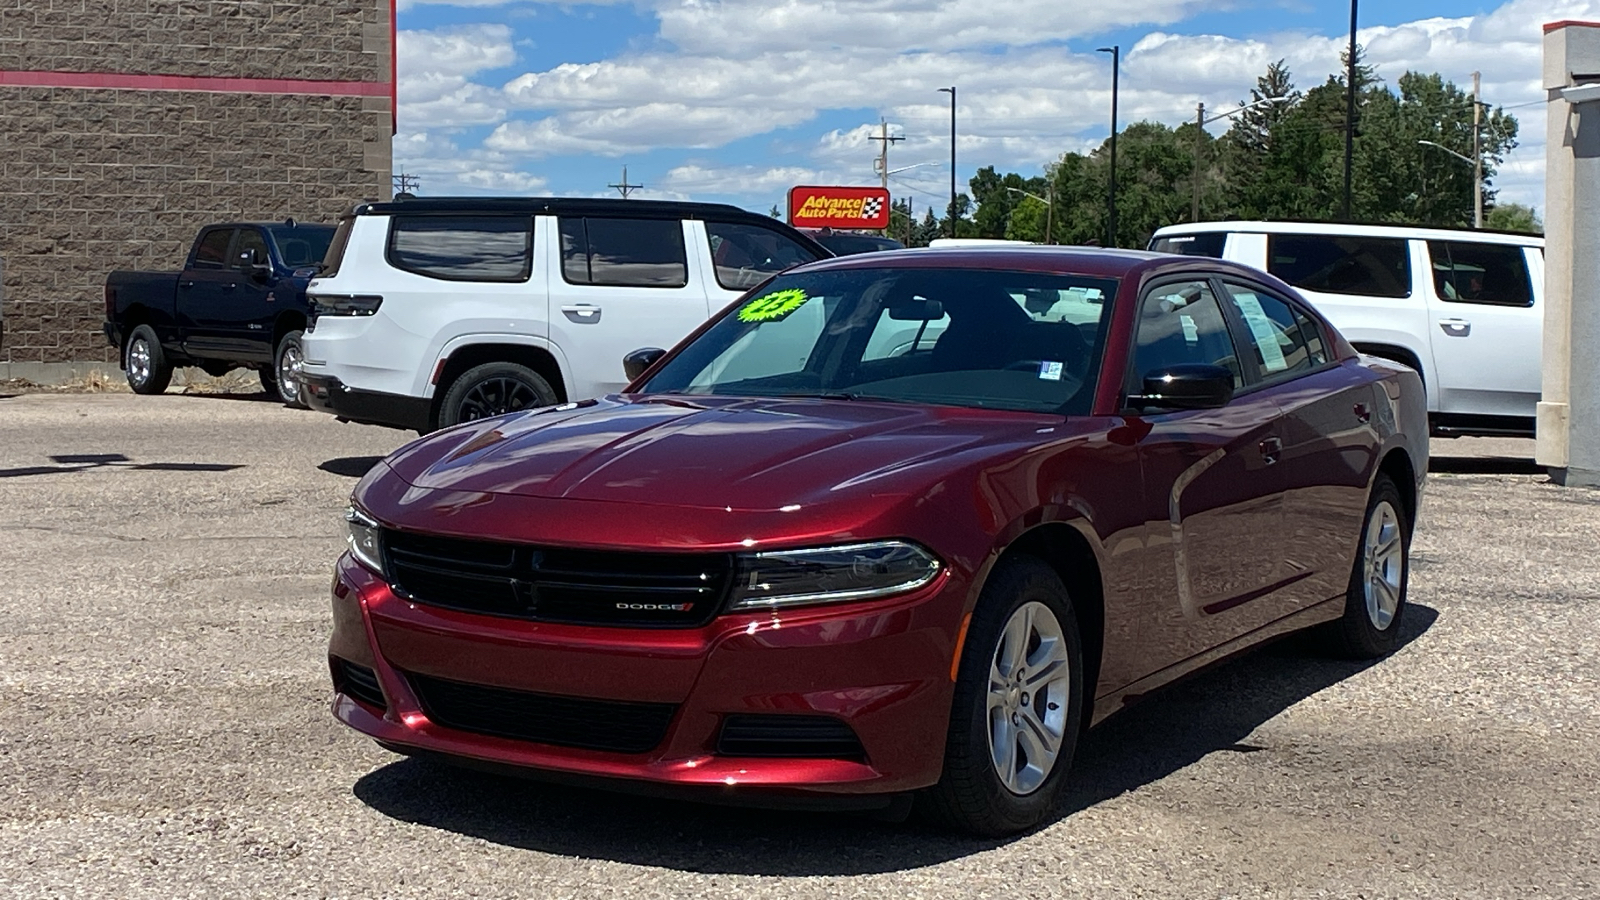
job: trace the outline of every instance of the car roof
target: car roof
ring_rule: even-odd
[[[716,203],[608,198],[538,197],[465,197],[417,198],[360,204],[352,211],[357,215],[494,213],[568,215],[624,215],[634,218],[704,218],[762,220],[783,228],[789,227],[777,220],[730,205]]]
[[[1120,278],[1156,264],[1175,261],[1187,261],[1192,267],[1217,271],[1226,267],[1213,265],[1219,261],[1196,257],[1181,257],[1144,251],[1083,247],[1027,245],[987,245],[980,247],[954,247],[907,249],[885,253],[854,255],[810,263],[791,271],[813,272],[860,268],[954,268],[1029,271]]]
[[[1318,235],[1384,237],[1411,239],[1459,240],[1469,236],[1475,241],[1544,247],[1543,236],[1518,232],[1438,226],[1409,226],[1386,224],[1342,223],[1315,221],[1280,221],[1250,220],[1246,221],[1214,221],[1165,226],[1154,232],[1152,239],[1202,233],[1314,234]]]

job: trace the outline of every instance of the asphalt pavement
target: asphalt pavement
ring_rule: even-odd
[[[1592,898],[1600,895],[1600,493],[1554,487],[1531,462],[1531,441],[1438,440],[1416,537],[1406,646],[1373,665],[1326,660],[1293,639],[1241,658],[1147,700],[1089,735],[1058,818],[1038,832],[1007,841],[979,841],[847,816],[735,810],[545,786],[396,757],[332,721],[325,653],[331,564],[343,546],[340,512],[356,477],[409,437],[247,398],[211,395],[31,394],[0,399],[0,897],[218,897],[1083,898]]]

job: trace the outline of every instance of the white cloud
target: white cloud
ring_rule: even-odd
[[[397,174],[403,172],[418,179],[422,193],[438,195],[461,193],[536,194],[546,192],[549,181],[543,176],[529,171],[504,155],[484,150],[463,150],[447,137],[433,132],[403,132],[394,139],[394,167]]]
[[[398,53],[400,117],[405,122],[428,123],[430,127],[443,128],[498,123],[505,118],[505,102],[500,92],[469,79],[486,70],[508,66],[516,61],[510,27],[500,24],[478,24],[427,31],[407,30],[398,33]]]

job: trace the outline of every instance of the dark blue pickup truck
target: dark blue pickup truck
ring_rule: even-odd
[[[291,406],[301,406],[297,377],[301,356],[300,340],[307,318],[306,285],[317,272],[336,230],[330,225],[298,223],[291,219],[278,223],[239,223],[208,225],[200,231],[182,272],[114,271],[108,276],[105,289],[105,335],[118,348],[129,385],[140,394],[156,394],[167,389],[175,365],[197,366],[215,377],[239,366],[258,370],[264,388]]]

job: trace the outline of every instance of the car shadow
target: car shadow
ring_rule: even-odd
[[[327,460],[317,466],[319,470],[346,477],[359,478],[363,476],[384,458],[380,456],[357,456],[336,458]]]
[[[113,453],[109,454],[78,454],[52,455],[50,459],[53,465],[31,466],[0,470],[0,478],[18,477],[79,472],[107,468],[127,469],[145,471],[201,472],[224,472],[244,468],[242,464],[154,462],[150,463],[136,463],[126,455]]]
[[[1429,459],[1428,469],[1431,474],[1477,474],[1500,475],[1541,475],[1546,473],[1546,467],[1537,463],[1532,459],[1509,457],[1446,457],[1434,456]]]
[[[271,395],[259,390],[244,392],[233,392],[206,390],[202,391],[190,391],[179,388],[173,395],[191,398],[234,401],[263,402],[282,405],[282,401],[275,395]]]
[[[352,791],[367,806],[391,818],[526,850],[704,873],[780,876],[858,875],[894,872],[928,866],[1002,846],[1010,840],[977,840],[934,830],[915,823],[889,824],[854,815],[762,811],[657,799],[546,784],[460,768],[424,758],[404,758],[359,778]],[[1242,743],[1256,728],[1289,707],[1382,661],[1336,661],[1317,656],[1304,637],[1294,637],[1230,662],[1155,694],[1089,733],[1081,745],[1066,795],[1053,822],[1172,774],[1214,752],[1250,752],[1261,748]],[[1407,645],[1430,628],[1439,614],[1429,607],[1412,605],[1402,638]]]

